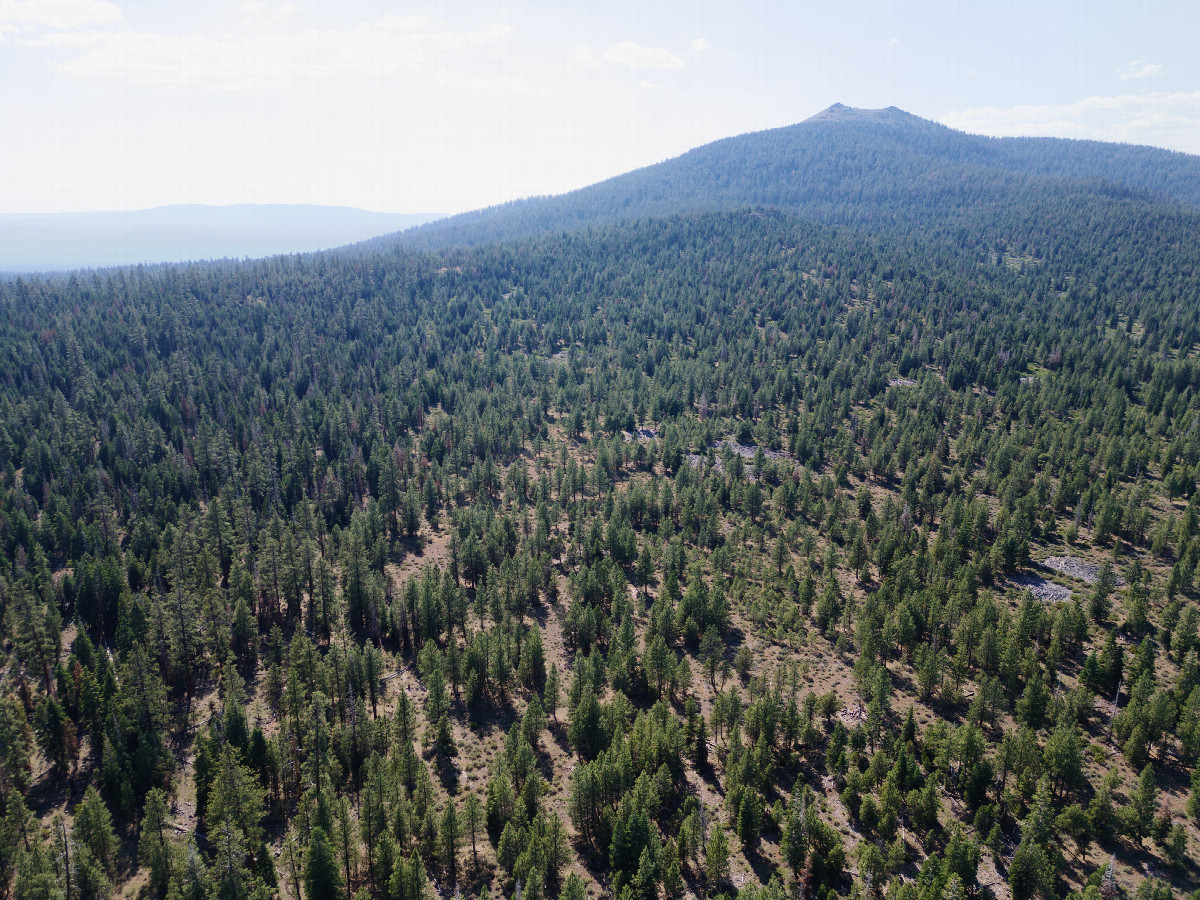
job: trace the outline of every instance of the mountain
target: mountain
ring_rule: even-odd
[[[1200,208],[1200,157],[1148,147],[1048,138],[993,138],[963,133],[896,109],[862,110],[837,104],[797,125],[724,139],[695,149],[678,157],[560,196],[531,198],[448,218],[412,230],[401,240],[407,246],[427,248],[472,244],[648,217],[752,207],[774,207],[816,221],[870,227],[945,224],[967,217],[996,216],[1020,209],[1022,218],[1031,205],[1066,201],[1072,206],[1097,201],[1132,200]]]
[[[406,228],[437,218],[429,214],[386,214],[345,207],[306,205],[261,205],[246,204],[233,206],[173,205],[137,211],[0,215],[0,271],[42,271],[231,257],[240,258],[326,249]]]
[[[898,112],[836,109],[794,129],[737,139],[581,195],[526,204],[525,229],[623,215],[642,219],[426,253],[389,238],[375,248],[0,280],[0,894],[22,900],[221,898],[403,900],[682,900],[1200,900],[1200,211],[1186,197],[1188,159],[1129,148],[975,140]],[[689,214],[686,201],[738,206]]]

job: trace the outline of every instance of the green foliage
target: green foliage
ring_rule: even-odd
[[[308,849],[305,855],[304,874],[305,897],[309,900],[340,900],[342,889],[342,883],[336,858],[324,830],[319,826],[313,829]]]
[[[166,798],[162,791],[155,789],[148,793],[139,832],[138,862],[148,870],[150,892],[156,897],[165,897],[171,880],[173,848],[169,837],[171,826],[168,817]]]
[[[708,882],[714,889],[720,889],[729,878],[729,844],[723,829],[715,828],[705,847],[705,875]]]
[[[1054,866],[1050,856],[1042,845],[1032,840],[1023,840],[1016,850],[1009,866],[1009,884],[1014,900],[1029,900],[1029,898],[1040,897],[1048,900],[1056,896]]]
[[[118,843],[108,808],[94,787],[89,787],[80,803],[75,807],[72,836],[77,843],[86,849],[107,874],[111,875],[115,872]]]
[[[953,224],[892,197],[873,226],[853,232],[802,222],[774,209],[668,218],[428,255],[397,249],[0,282],[0,604],[10,653],[0,703],[0,879],[19,898],[105,898],[129,884],[134,833],[150,896],[198,900],[292,895],[421,900],[431,891],[475,893],[491,872],[504,896],[582,898],[584,869],[621,900],[673,900],[702,887],[718,895],[749,861],[748,897],[778,900],[798,881],[823,900],[870,890],[908,900],[976,894],[981,852],[1003,857],[1014,898],[1059,895],[1079,878],[1058,854],[1129,838],[1158,861],[1184,867],[1200,798],[1193,778],[1187,824],[1161,818],[1156,783],[1181,785],[1200,755],[1200,493],[1200,333],[1195,212],[1060,183],[993,204],[1004,183],[991,168]],[[1099,564],[1095,584],[1055,574],[1076,596],[1053,602],[1029,579],[1052,553]],[[76,826],[39,835],[30,814],[63,783]],[[854,215],[833,195],[786,203],[836,221]],[[180,834],[176,808],[194,782],[199,835]],[[1134,785],[1107,758],[1110,738],[1142,775]],[[842,842],[843,805],[859,836]]]

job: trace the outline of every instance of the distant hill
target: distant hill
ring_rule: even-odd
[[[386,214],[345,207],[305,205],[244,205],[229,206],[177,205],[134,211],[29,215],[16,214],[0,215],[0,271],[43,271],[232,257],[241,258],[326,249],[403,229],[438,218],[431,214]]]
[[[533,198],[451,217],[411,230],[401,240],[405,245],[426,248],[466,245],[647,217],[750,207],[773,207],[819,221],[873,227],[951,222],[960,217],[1020,210],[1023,216],[1031,204],[1121,199],[1200,208],[1200,157],[1148,147],[1048,138],[991,138],[963,133],[896,109],[862,110],[837,104],[797,125],[724,139],[695,149],[679,157],[560,196]]]

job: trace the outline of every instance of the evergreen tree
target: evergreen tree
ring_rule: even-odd
[[[337,861],[323,829],[318,826],[313,828],[307,852],[305,856],[304,873],[305,900],[341,900],[342,884]]]
[[[728,842],[723,830],[715,826],[705,848],[705,872],[708,883],[714,889],[719,889],[727,882],[729,875],[729,856],[730,850]]]
[[[75,807],[72,837],[86,849],[110,877],[115,872],[118,841],[113,827],[111,814],[97,790],[89,785],[80,803]]]
[[[172,877],[172,845],[168,835],[170,826],[165,795],[160,789],[153,789],[147,794],[139,834],[138,862],[149,870],[149,888],[155,897],[165,897]]]

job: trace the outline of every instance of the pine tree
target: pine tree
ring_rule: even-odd
[[[1158,794],[1154,772],[1151,765],[1146,765],[1140,774],[1136,788],[1130,795],[1129,799],[1127,823],[1130,830],[1138,839],[1143,838],[1149,831],[1157,808]]]
[[[715,678],[723,658],[724,644],[714,626],[709,626],[703,636],[699,652],[700,659],[704,665],[705,671],[712,688],[716,691]]]
[[[0,698],[0,797],[8,796],[12,791],[24,795],[28,791],[31,781],[30,749],[32,742],[32,733],[23,709],[16,701],[10,698]]]
[[[714,827],[705,848],[705,867],[706,877],[710,886],[715,889],[720,889],[729,878],[729,858],[730,848],[724,832],[720,827]]]
[[[143,816],[139,832],[138,862],[149,870],[149,885],[152,895],[161,898],[166,896],[172,873],[171,869],[172,845],[168,836],[169,823],[166,798],[163,792],[157,788],[149,791],[146,797]]]
[[[483,828],[485,821],[483,805],[475,793],[468,793],[464,806],[464,832],[471,842],[472,857],[475,868],[478,868],[477,840],[483,833]]]
[[[561,697],[560,675],[557,664],[552,664],[548,673],[543,694],[543,705],[547,713],[557,722],[557,710]]]
[[[198,630],[199,618],[188,575],[194,568],[194,560],[188,559],[194,549],[189,536],[177,535],[174,557],[172,589],[166,599],[165,619],[171,668],[182,682],[186,699],[190,706],[193,690],[193,663],[201,643]]]
[[[217,894],[224,900],[248,900],[252,889],[252,876],[247,866],[246,836],[231,818],[223,818],[208,834],[208,839],[213,848],[213,857],[211,871]]]
[[[82,800],[76,807],[72,833],[75,840],[87,848],[109,876],[115,873],[118,840],[113,828],[111,814],[95,787],[89,786]]]
[[[456,885],[458,874],[458,863],[457,859],[460,835],[457,813],[452,798],[447,803],[440,823],[439,834],[441,845],[440,851],[442,866],[447,875],[448,883]]]
[[[1048,900],[1055,896],[1053,866],[1049,856],[1043,846],[1031,840],[1023,840],[1014,854],[1009,867],[1009,884],[1014,900],[1029,900],[1037,895]]]
[[[47,696],[39,705],[34,716],[34,724],[39,743],[43,752],[53,763],[60,777],[64,778],[73,783],[78,752],[78,744],[75,725],[61,705],[53,696]]]
[[[230,821],[251,843],[256,843],[261,836],[260,822],[263,815],[264,793],[258,780],[251,771],[241,763],[239,754],[227,744],[221,751],[208,797],[205,818],[208,828],[213,829],[226,820]]]
[[[807,840],[802,802],[793,799],[789,804],[781,842],[781,851],[784,861],[794,874],[798,877],[805,864],[807,855]]]
[[[762,807],[757,790],[751,789],[746,792],[739,807],[737,817],[737,834],[747,855],[757,850],[761,826]]]
[[[569,730],[569,738],[578,753],[584,758],[590,760],[599,751],[602,738],[601,729],[601,711],[594,693],[589,687],[584,692],[577,707],[572,714]]]
[[[181,868],[178,878],[179,892],[183,900],[207,900],[214,892],[217,887],[193,836],[189,842],[183,856]]]
[[[1177,869],[1182,869],[1187,861],[1187,832],[1180,823],[1176,822],[1171,828],[1164,842],[1164,849],[1168,862]]]
[[[8,614],[13,642],[18,658],[42,677],[45,694],[51,698],[54,693],[52,682],[52,667],[58,662],[61,622],[56,606],[28,590],[23,583],[15,586],[9,605]]]
[[[305,900],[341,900],[342,884],[337,861],[323,829],[318,826],[313,828],[304,866]]]
[[[42,846],[40,842],[35,842],[31,849],[19,852],[16,859],[13,895],[14,900],[68,900],[64,886],[59,882],[51,856]]]
[[[1107,561],[1102,563],[1088,600],[1088,610],[1091,617],[1097,624],[1102,625],[1107,622],[1111,608],[1111,596],[1116,586],[1116,577],[1111,562]]]
[[[334,834],[334,845],[341,864],[341,871],[347,900],[351,899],[351,886],[355,879],[358,857],[358,830],[355,826],[353,811],[348,796],[338,797],[335,805]]]
[[[1083,776],[1083,758],[1076,725],[1061,719],[1047,741],[1043,756],[1044,763],[1048,772],[1054,780],[1055,795],[1060,797],[1064,790],[1072,790],[1079,784]]]

